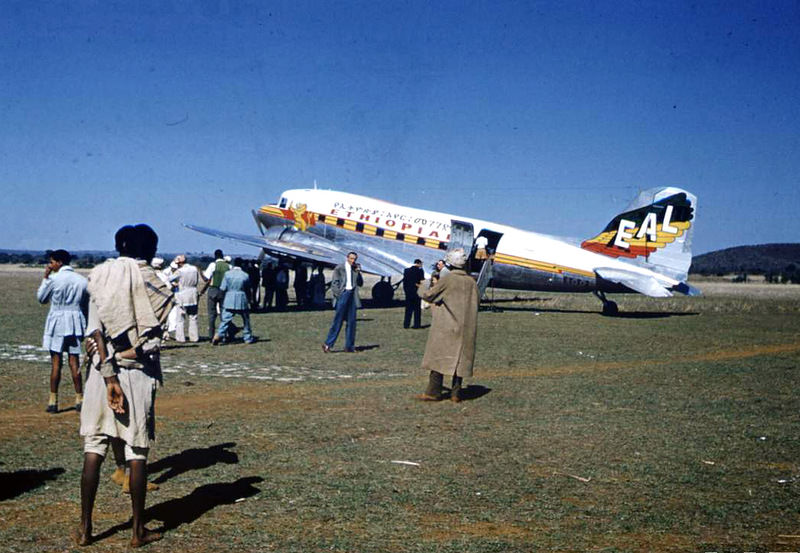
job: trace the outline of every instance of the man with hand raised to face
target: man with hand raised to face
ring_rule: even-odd
[[[361,306],[357,288],[363,285],[363,278],[360,270],[360,266],[357,262],[358,255],[354,252],[348,252],[346,262],[337,266],[334,270],[330,287],[334,297],[335,305],[335,314],[327,337],[322,347],[324,352],[330,352],[345,321],[347,325],[345,351],[351,353],[355,353],[356,317],[357,309]]]

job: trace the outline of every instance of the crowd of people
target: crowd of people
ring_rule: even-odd
[[[188,323],[188,340],[199,341],[198,306],[201,296],[206,293],[209,324],[208,332],[212,345],[229,343],[240,329],[245,343],[256,342],[250,323],[249,311],[271,308],[274,296],[276,309],[284,309],[288,303],[288,265],[267,263],[260,269],[254,261],[238,258],[231,260],[219,249],[203,272],[187,262],[186,256],[178,255],[165,270],[163,259],[155,257],[159,237],[148,225],[124,226],[115,234],[115,248],[120,255],[94,268],[87,279],[69,267],[70,255],[64,250],[53,251],[37,294],[40,303],[51,303],[42,344],[51,354],[50,395],[46,412],[58,413],[58,391],[63,355],[67,355],[75,390],[75,407],[80,413],[80,433],[84,440],[84,463],[81,481],[81,522],[73,537],[79,546],[92,543],[92,514],[103,460],[111,446],[118,468],[111,478],[130,492],[132,511],[132,546],[137,547],[162,538],[144,527],[144,506],[147,489],[146,464],[149,449],[155,437],[155,398],[161,379],[160,346],[173,332],[174,340],[186,341],[184,325]],[[428,282],[419,258],[405,271],[403,284],[406,297],[404,328],[420,328],[420,309],[423,302],[432,312],[432,322],[421,367],[429,376],[425,392],[414,397],[423,401],[440,401],[448,397],[443,384],[445,375],[453,378],[449,398],[457,402],[463,400],[463,378],[472,376],[477,326],[478,286],[467,271],[468,256],[461,248],[448,252],[446,260],[441,259]],[[359,289],[364,283],[357,252],[348,252],[345,262],[335,267],[330,285],[334,300],[334,317],[322,346],[324,353],[331,353],[342,327],[346,326],[345,352],[356,353],[356,313],[360,306]],[[294,288],[298,306],[324,306],[326,285],[322,267],[315,266],[309,279],[304,263],[294,264]],[[79,364],[80,346],[83,340],[88,361],[84,393]],[[241,317],[242,329],[233,326],[233,317]]]

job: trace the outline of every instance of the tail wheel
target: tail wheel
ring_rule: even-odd
[[[594,289],[593,293],[596,297],[602,301],[603,305],[602,310],[602,314],[605,316],[614,316],[618,315],[618,307],[616,303],[608,299],[603,291],[598,289]]]
[[[375,303],[380,306],[387,306],[391,304],[393,296],[394,289],[390,283],[385,281],[380,281],[373,286],[372,291],[372,297]]]
[[[618,308],[617,304],[613,301],[606,301],[603,305],[602,314],[605,316],[614,316],[618,315]]]

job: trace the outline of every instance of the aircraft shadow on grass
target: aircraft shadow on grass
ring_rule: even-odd
[[[586,314],[604,316],[600,311],[590,310],[565,309],[540,307],[503,306],[498,304],[515,302],[520,300],[510,299],[504,299],[491,302],[482,302],[480,306],[480,311],[491,312],[502,312],[506,311],[513,312],[555,313]],[[697,316],[699,312],[664,312],[642,311],[637,311],[633,312],[619,312],[611,318],[632,319],[651,319],[675,317],[688,316]]]
[[[42,486],[47,482],[55,479],[66,471],[64,468],[59,467],[55,468],[42,470],[22,470],[11,472],[0,472],[0,501],[12,499],[26,492],[33,490]]]
[[[190,524],[218,506],[234,504],[238,501],[258,494],[261,490],[253,486],[264,479],[260,477],[252,476],[242,478],[230,483],[215,483],[203,485],[196,488],[189,494],[183,497],[165,501],[147,508],[145,512],[145,521],[152,521],[156,520],[162,523],[158,528],[152,528],[158,532],[165,532],[173,530],[184,524]],[[100,541],[126,529],[131,529],[131,521],[110,528],[94,537],[94,541]]]
[[[329,299],[324,306],[300,306],[292,305],[280,310],[273,308],[267,310],[259,309],[250,311],[251,315],[256,314],[287,313],[299,313],[311,311],[329,311],[333,312],[335,308],[332,302]],[[377,309],[381,309],[397,307],[402,307],[406,304],[403,300],[395,299],[382,303],[370,298],[365,298],[361,297],[361,310]]]
[[[148,473],[152,475],[158,472],[166,471],[152,481],[156,483],[161,483],[189,471],[207,468],[218,463],[237,464],[239,460],[237,453],[228,450],[236,446],[236,442],[227,442],[204,448],[191,448],[178,453],[160,459],[147,465]]]

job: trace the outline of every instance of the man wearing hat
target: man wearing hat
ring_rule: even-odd
[[[176,323],[175,337],[178,342],[185,342],[184,325],[184,316],[188,316],[189,338],[191,342],[199,342],[198,319],[198,282],[205,279],[196,267],[187,263],[185,255],[180,254],[173,260],[177,267],[170,279],[177,282],[178,291],[175,295],[176,302],[180,307]]]
[[[479,298],[476,282],[464,269],[467,262],[467,256],[463,249],[459,248],[447,253],[446,262],[450,269],[438,282],[428,289],[420,291],[420,298],[437,306],[432,311],[432,323],[426,346],[421,368],[429,374],[429,383],[424,393],[416,397],[424,401],[439,401],[443,399],[443,376],[452,376],[451,400],[457,402],[463,400],[462,387],[463,377],[472,377],[477,331],[477,321]]]

